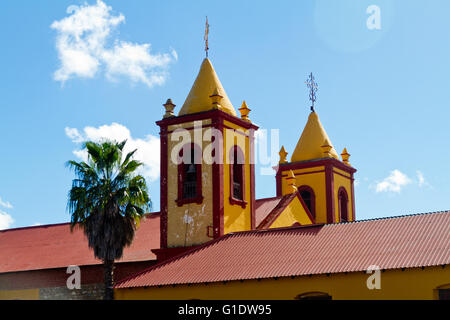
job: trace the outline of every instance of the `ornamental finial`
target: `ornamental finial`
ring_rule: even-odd
[[[305,82],[306,83],[309,90],[309,98],[312,103],[311,107],[311,111],[314,112],[314,106],[316,99],[316,93],[318,89],[318,85],[315,81],[315,79],[312,73],[312,71]]]
[[[208,19],[206,15],[205,35],[204,33],[205,46],[206,58],[208,58],[208,52],[209,48],[208,44],[209,28]]]

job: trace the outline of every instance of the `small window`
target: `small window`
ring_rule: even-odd
[[[230,151],[230,163],[229,167],[230,173],[230,203],[240,205],[241,205],[244,209],[247,203],[245,200],[245,159],[244,154],[238,146],[234,146]]]
[[[233,181],[232,179],[233,187],[233,197],[238,200],[243,200],[243,164],[238,162],[238,152],[237,148],[234,148],[234,154],[232,167],[233,175]]]
[[[304,185],[300,187],[299,186],[298,190],[303,201],[313,217],[314,219],[315,217],[315,195],[313,189],[308,186]]]
[[[339,212],[340,222],[347,222],[349,221],[348,214],[348,198],[346,190],[342,187],[339,189],[338,196],[339,208]]]
[[[195,165],[194,156],[194,151],[192,148],[191,153],[191,161],[188,163],[184,163],[183,166],[183,173],[184,177],[183,182],[183,194],[182,198],[185,199],[189,199],[196,198],[197,196],[197,166]]]
[[[178,166],[178,198],[176,201],[179,206],[188,203],[201,203],[203,198],[202,195],[201,166],[201,149],[192,143],[190,146],[184,146],[181,150],[179,155],[181,160],[180,164]]]

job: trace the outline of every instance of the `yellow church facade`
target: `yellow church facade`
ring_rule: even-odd
[[[350,155],[345,147],[339,155],[325,130],[316,111],[312,108],[295,148],[290,153],[282,146],[274,177],[275,197],[259,199],[255,198],[255,137],[258,127],[252,123],[250,109],[244,100],[238,109],[233,106],[209,59],[205,59],[189,94],[176,115],[176,105],[169,99],[164,105],[165,113],[159,122],[161,150],[160,212],[149,213],[141,221],[132,244],[124,250],[124,256],[115,263],[115,299],[367,299],[450,299],[450,211],[446,211],[358,221],[355,209],[354,176],[356,169],[350,164]],[[70,232],[70,224],[66,223],[0,230],[0,299],[101,299],[104,290],[102,262],[94,258],[81,228]],[[67,266],[79,265],[81,274],[81,289],[71,290],[67,287]]]
[[[174,112],[175,106],[170,99],[164,105],[166,112],[162,120],[157,122],[161,129],[161,180],[160,247],[153,250],[159,260],[156,265],[120,281],[115,288],[115,299],[435,299],[448,297],[450,286],[448,227],[450,223],[450,212],[444,212],[362,221],[356,221],[354,182],[355,169],[349,162],[350,155],[345,148],[338,154],[313,108],[289,161],[286,149],[281,147],[279,164],[275,169],[276,197],[264,199],[255,199],[254,138],[258,127],[251,122],[250,111],[245,101],[236,113],[210,61],[206,58],[187,98],[177,116]]]

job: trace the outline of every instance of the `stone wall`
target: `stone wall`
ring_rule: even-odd
[[[66,286],[62,287],[39,288],[39,299],[42,300],[99,300],[103,299],[104,293],[104,283],[95,284],[81,285],[81,289],[75,289],[69,290]]]

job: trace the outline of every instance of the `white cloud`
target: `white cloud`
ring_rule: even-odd
[[[420,171],[416,171],[417,176],[418,180],[418,182],[419,186],[423,186],[426,182],[422,172]]]
[[[71,6],[67,9],[68,16],[52,23],[51,28],[57,30],[56,47],[61,65],[59,69],[54,73],[54,80],[63,82],[75,77],[86,78],[92,78],[100,71],[104,71],[106,76],[109,80],[116,81],[118,76],[124,76],[130,78],[132,82],[141,82],[150,87],[163,84],[168,76],[167,67],[174,60],[178,59],[176,51],[172,48],[170,54],[154,54],[150,53],[151,45],[147,43],[141,44],[131,43],[114,38],[112,33],[120,24],[125,22],[125,17],[121,14],[114,16],[111,11],[113,7],[107,6],[102,0],[97,0],[96,4],[91,5]]]
[[[135,159],[144,163],[144,165],[140,173],[150,181],[158,180],[160,168],[160,144],[158,136],[148,135],[144,138],[133,138],[129,129],[121,124],[113,123],[110,125],[104,125],[97,128],[95,127],[85,127],[82,134],[75,128],[65,128],[66,135],[75,143],[78,143],[86,141],[95,141],[97,142],[106,139],[115,140],[119,142],[127,140],[124,151],[125,154],[135,149],[138,149],[134,156]],[[73,151],[74,155],[85,162],[87,159],[87,151],[84,149],[78,149]]]
[[[404,187],[412,182],[412,181],[408,176],[396,169],[392,171],[391,171],[390,175],[387,177],[382,181],[376,184],[376,192],[395,192],[399,193],[403,187]]]
[[[8,214],[7,213],[0,210],[0,230],[7,229],[12,225],[14,221],[12,217]]]
[[[0,206],[6,208],[10,209],[14,207],[12,205],[11,203],[7,201],[3,201],[1,197],[0,198]]]

